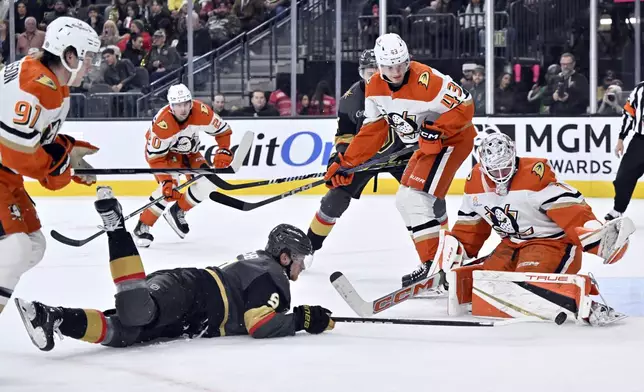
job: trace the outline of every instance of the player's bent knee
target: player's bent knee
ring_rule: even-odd
[[[351,200],[351,195],[346,190],[339,188],[335,188],[328,191],[322,199],[320,209],[322,213],[332,218],[337,218],[341,217],[343,213],[347,210],[350,204]]]
[[[119,318],[124,326],[144,326],[153,322],[157,315],[157,306],[149,293],[148,289],[142,287],[120,292],[115,295],[115,304]]]
[[[43,258],[47,247],[46,238],[41,230],[36,230],[38,231],[28,234],[31,242],[32,248],[30,260],[30,268],[31,268],[38,264]]]
[[[408,192],[410,188],[403,185],[399,186],[399,187],[397,192],[395,201],[396,207],[401,214],[405,214],[406,209],[405,208],[406,201],[408,194]]]
[[[24,233],[15,233],[0,237],[0,255],[4,255],[0,259],[0,285],[8,283],[1,283],[1,281],[17,281],[22,274],[31,268],[32,248],[32,242],[29,236]]]
[[[411,188],[409,188],[405,203],[405,207],[408,214],[415,215],[419,215],[435,217],[441,217],[435,214],[435,205],[439,199],[428,193]]]
[[[104,341],[101,344],[105,346],[119,348],[130,346],[138,342],[141,331],[141,327],[128,326],[123,324],[118,316],[112,316],[107,318],[108,328],[108,335]]]

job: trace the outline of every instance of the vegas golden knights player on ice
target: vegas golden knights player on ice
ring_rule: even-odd
[[[142,262],[130,233],[125,229],[121,207],[109,187],[98,187],[96,206],[108,235],[110,272],[116,287],[115,309],[105,311],[51,306],[19,299],[15,301],[27,331],[33,343],[44,352],[54,348],[54,332],[73,338],[114,347],[123,347],[160,338],[173,338],[182,336],[215,337],[230,335],[250,335],[255,338],[290,336],[301,330],[316,334],[332,329],[334,325],[330,311],[320,306],[299,305],[289,314],[291,300],[289,280],[296,280],[304,267],[304,256],[311,254],[311,244],[304,232],[289,224],[280,224],[271,231],[265,249],[239,255],[236,260],[220,267],[194,268],[180,268],[159,271],[146,275]]]

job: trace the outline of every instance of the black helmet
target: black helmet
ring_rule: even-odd
[[[268,242],[266,246],[265,251],[275,258],[279,258],[281,254],[285,252],[290,256],[296,254],[305,256],[313,253],[311,241],[303,231],[296,227],[288,224],[280,224],[271,231],[268,237]]]
[[[361,54],[359,60],[359,68],[360,70],[366,68],[377,68],[377,63],[374,51],[373,49],[365,49]]]

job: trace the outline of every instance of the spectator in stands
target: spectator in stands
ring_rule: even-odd
[[[4,20],[0,20],[0,54],[5,60],[8,64],[10,57],[10,44],[9,40],[10,36],[8,30],[8,22]]]
[[[126,11],[127,15],[124,20],[123,23],[123,28],[128,31],[130,31],[130,30],[131,23],[140,18],[139,14],[138,13],[138,7],[136,3],[137,2],[131,1],[126,3]]]
[[[15,26],[15,31],[16,35],[21,34],[26,30],[24,25],[27,17],[28,17],[26,4],[21,1],[16,3]]]
[[[241,32],[241,23],[235,14],[230,11],[229,4],[224,1],[219,1],[216,8],[209,12],[210,16],[207,23],[207,26],[210,37],[213,42],[212,44],[213,48],[217,48],[224,44],[236,36]]]
[[[462,70],[463,76],[460,81],[461,86],[468,91],[472,89],[474,85],[473,78],[473,72],[477,67],[477,65],[473,63],[464,63],[462,66]]]
[[[153,0],[150,10],[151,11],[150,15],[148,19],[148,24],[151,31],[157,31],[162,29],[167,37],[172,37],[174,30],[172,25],[172,21],[170,13],[164,4],[163,0]]]
[[[103,16],[99,14],[97,5],[90,5],[88,9],[88,16],[85,22],[89,24],[96,32],[97,34],[101,35],[104,27],[104,20]]]
[[[183,4],[183,0],[168,0],[167,7],[168,5],[168,10],[170,11],[172,16],[176,15],[177,11],[178,13]]]
[[[463,52],[469,55],[473,55],[482,53],[483,42],[484,38],[485,18],[485,12],[481,0],[469,0],[465,12],[460,18],[460,22],[462,29],[460,32]]]
[[[31,48],[35,48],[40,49],[44,43],[45,37],[45,32],[37,29],[37,20],[33,17],[28,17],[25,21],[25,32],[19,35],[17,41],[17,47],[16,52],[22,56],[26,56]]]
[[[151,11],[149,5],[147,4],[147,0],[136,0],[135,2],[137,6],[137,13],[141,19],[142,20],[146,21],[149,19]]]
[[[622,88],[617,82],[622,83],[618,80],[614,80],[612,84],[607,88],[603,96],[598,109],[598,114],[605,115],[623,115],[623,108],[625,101],[622,96]]]
[[[240,21],[241,25],[243,31],[249,31],[260,25],[265,19],[265,5],[264,0],[235,0],[232,9],[232,13],[235,14]]]
[[[495,113],[500,114],[508,114],[512,113],[515,105],[515,100],[514,93],[511,87],[512,79],[512,75],[509,73],[503,73],[499,79],[498,86],[495,90],[494,95],[494,101]]]
[[[544,98],[548,91],[549,86],[554,82],[561,70],[558,64],[550,64],[544,77],[544,84],[542,85],[535,83],[532,88],[528,93],[527,100],[529,106],[535,106],[533,110],[529,110],[529,112],[544,114],[549,114],[549,107],[544,104]]]
[[[134,65],[127,59],[117,59],[115,52],[112,48],[106,48],[102,53],[103,61],[108,65],[103,74],[103,79],[106,84],[109,85],[113,92],[126,92],[132,88],[136,81],[135,82],[136,73]]]
[[[231,116],[231,112],[227,109],[225,107],[226,102],[225,101],[225,96],[221,93],[219,93],[215,95],[213,103],[213,108],[216,113],[221,117]]]
[[[589,101],[589,92],[588,81],[585,76],[575,71],[575,57],[570,53],[563,53],[560,58],[561,72],[555,82],[551,85],[544,98],[544,104],[550,107],[549,114],[566,115],[577,115],[586,113]]]
[[[44,15],[43,20],[41,24],[46,26],[59,17],[66,16],[75,17],[74,13],[68,9],[68,4],[66,0],[55,0],[53,11],[47,12]]]
[[[291,100],[288,94],[290,91],[290,80],[286,80],[286,78],[290,79],[290,75],[285,75],[287,76],[282,78],[278,76],[278,82],[277,89],[270,94],[268,103],[278,110],[280,116],[291,116],[292,106]]]
[[[485,78],[485,68],[482,66],[476,66],[472,74],[472,87],[469,91],[472,96],[475,106],[475,115],[486,115],[486,101]]]
[[[107,7],[105,11],[106,19],[113,21],[116,25],[120,34],[126,31],[124,28],[123,23],[127,15],[127,11],[126,4],[127,0],[113,0],[111,5]]]
[[[112,20],[108,20],[104,22],[102,33],[100,37],[101,43],[101,47],[106,47],[110,45],[117,45],[121,38],[118,32],[117,24]]]
[[[602,80],[602,84],[597,88],[597,98],[600,103],[602,102],[605,93],[608,88],[612,85],[615,80],[615,75],[614,71],[610,70],[607,70]]]
[[[288,5],[286,0],[265,0],[265,8],[268,13],[269,11],[269,17],[272,17],[280,14],[286,10]]]
[[[195,57],[203,55],[209,52],[212,48],[212,41],[210,37],[209,32],[207,29],[202,28],[201,22],[197,12],[193,11],[193,40],[194,44],[193,49],[193,53]],[[176,49],[182,55],[187,55],[187,48],[188,33],[187,30],[181,33],[179,37]]]
[[[324,79],[317,84],[316,89],[310,100],[310,114],[317,115],[335,115],[336,113],[335,109],[336,105],[336,101],[331,95],[332,93],[328,83]]]
[[[233,116],[256,117],[266,117],[279,116],[279,112],[271,105],[267,104],[265,94],[262,90],[254,90],[250,95],[251,101],[251,105],[238,110],[232,114]]]
[[[135,35],[137,36],[141,36],[143,40],[142,49],[147,53],[151,49],[151,45],[152,39],[149,33],[144,30],[144,23],[140,20],[134,20],[129,27],[129,33],[123,35],[117,45],[122,52],[124,52],[128,46],[128,44],[131,40],[131,37]]]
[[[298,99],[297,112],[300,115],[308,115],[312,114],[310,110],[310,100],[308,95],[304,94],[305,95],[299,95]]]
[[[123,51],[122,56],[123,59],[127,59],[136,67],[143,66],[142,61],[145,57],[147,52],[143,48],[143,37],[140,35],[133,34],[127,44],[126,49]]]
[[[153,36],[153,46],[146,61],[146,67],[150,75],[150,82],[154,82],[156,80],[173,71],[181,66],[181,59],[176,49],[166,44],[166,33],[162,30],[157,30]]]

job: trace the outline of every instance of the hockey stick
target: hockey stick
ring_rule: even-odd
[[[313,178],[323,177],[327,172],[321,172],[319,173],[315,173],[269,180],[262,180],[239,184],[232,184],[227,182],[220,178],[214,181],[215,185],[221,189],[229,191],[256,187],[287,182],[303,180]],[[393,163],[387,162],[383,164],[377,165],[361,171],[360,172],[373,172],[407,165],[408,160],[394,162]]]
[[[250,151],[255,134],[249,131],[244,134],[238,148],[230,167],[236,172],[240,169],[246,157]],[[64,236],[55,230],[51,230],[50,235],[56,240],[69,246],[80,247],[84,245],[105,233],[104,230],[97,232],[91,236],[81,240],[77,240]],[[137,215],[158,202],[162,201],[165,198],[162,196],[151,201],[123,218],[127,220]],[[174,190],[179,191],[189,186],[200,178],[206,175],[198,175],[178,186]],[[214,182],[220,179],[215,175],[211,175],[207,178]]]
[[[215,191],[210,194],[210,198],[214,201],[242,211],[249,211],[263,206],[318,186],[325,184],[326,180],[322,179],[293,189],[283,193],[255,203],[243,201]],[[390,162],[399,157],[414,151],[419,147],[415,146],[410,146],[386,156],[371,160],[353,168],[342,172],[348,174],[367,169],[375,165]]]
[[[411,325],[447,326],[470,327],[492,327],[499,324],[496,324],[500,322],[490,321],[468,321],[446,320],[429,320],[399,319],[377,318],[366,318],[344,317],[332,317],[333,321],[337,322],[356,323],[394,324]]]
[[[370,317],[417,295],[422,292],[437,289],[443,282],[442,275],[440,272],[424,279],[409,286],[398,289],[373,301],[365,301],[357,292],[354,287],[344,275],[340,272],[334,272],[330,277],[330,282],[355,313],[362,317]]]
[[[243,136],[234,158],[229,167],[221,169],[213,168],[129,168],[77,169],[72,169],[72,175],[121,175],[144,174],[182,174],[186,175],[190,174],[195,175],[230,174],[235,173],[239,171],[252,145],[254,137],[254,133],[248,130]]]

